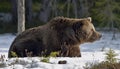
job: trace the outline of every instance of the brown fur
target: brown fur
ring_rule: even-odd
[[[86,42],[92,42],[97,40],[101,37],[99,33],[95,31],[93,24],[91,23],[91,19],[89,18],[78,19],[68,18],[60,17],[56,17],[46,24],[42,26],[37,27],[29,29],[25,31],[16,37],[9,50],[9,53],[8,57],[14,57],[11,55],[11,51],[15,51],[19,58],[20,57],[27,57],[25,51],[26,49],[28,52],[32,52],[32,56],[43,56],[43,55],[47,56],[52,52],[56,51],[60,53],[58,56],[65,57],[79,57],[81,56],[80,52],[79,45]]]

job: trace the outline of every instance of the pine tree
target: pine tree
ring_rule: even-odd
[[[96,18],[94,20],[99,23],[96,24],[100,27],[105,27],[110,29],[108,30],[113,30],[115,28],[119,28],[118,25],[120,25],[119,21],[120,23],[120,13],[119,15],[120,9],[117,7],[119,6],[119,2],[117,2],[114,0],[96,0],[98,1],[94,2],[95,4],[92,10],[91,9],[93,18]]]
[[[111,64],[113,64],[117,62],[117,58],[115,58],[117,55],[114,50],[110,49],[109,51],[104,54],[108,55],[106,57],[106,61]]]

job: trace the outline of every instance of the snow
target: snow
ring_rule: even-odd
[[[120,33],[116,33],[116,39],[112,40],[112,36],[113,36],[112,32],[101,32],[102,34],[102,38],[98,41],[91,43],[87,43],[80,45],[80,46],[82,57],[79,58],[75,57],[76,58],[63,57],[65,58],[61,57],[55,58],[51,57],[49,63],[42,62],[39,60],[43,59],[39,57],[35,57],[29,58],[31,57],[21,58],[10,58],[12,59],[7,58],[8,52],[8,50],[12,42],[16,36],[11,34],[1,34],[0,37],[0,55],[4,55],[6,56],[4,60],[5,61],[0,61],[0,69],[83,69],[83,65],[84,67],[86,63],[97,63],[105,60],[105,52],[109,50],[110,48],[114,50],[118,55],[116,58],[120,58]],[[58,60],[59,61],[62,60],[66,60],[67,62],[67,64],[58,64]]]

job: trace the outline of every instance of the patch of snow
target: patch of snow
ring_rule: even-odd
[[[0,60],[0,64],[2,63],[3,67],[0,66],[0,69],[14,69],[12,68],[17,69],[83,69],[83,65],[84,67],[86,63],[95,63],[100,62],[105,60],[105,52],[109,50],[110,48],[114,50],[118,55],[116,58],[120,58],[120,33],[116,33],[116,39],[114,40],[112,40],[112,36],[113,36],[112,32],[101,32],[103,36],[102,37],[100,40],[92,43],[87,43],[80,45],[80,46],[82,57],[78,58],[77,57],[73,58],[66,57],[62,58],[64,57],[52,58],[51,56],[50,61],[50,63],[46,63],[39,61],[42,59],[39,57],[35,57],[29,58],[31,57],[21,58],[15,58],[9,59],[7,58],[8,52],[8,50],[12,42],[16,36],[11,34],[1,34],[0,37],[0,55],[5,55],[6,57],[4,61],[5,62],[1,62]],[[67,64],[58,64],[58,60],[59,61],[62,60],[66,60],[67,62]]]

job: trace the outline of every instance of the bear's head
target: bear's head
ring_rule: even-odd
[[[75,37],[82,43],[87,42],[93,42],[100,39],[101,38],[101,34],[95,30],[94,26],[93,26],[91,17],[89,17],[87,18],[79,19],[75,20],[72,26],[73,29],[75,33]]]
[[[51,24],[48,26],[52,27],[52,29],[56,30],[58,35],[59,38],[60,36],[60,40],[61,38],[63,42],[64,41],[68,43],[68,44],[72,43],[70,44],[81,44],[87,42],[92,42],[100,39],[101,38],[101,34],[95,30],[94,26],[93,26],[91,17],[78,19],[70,18],[61,17],[57,17],[53,19],[52,19],[49,24]]]

